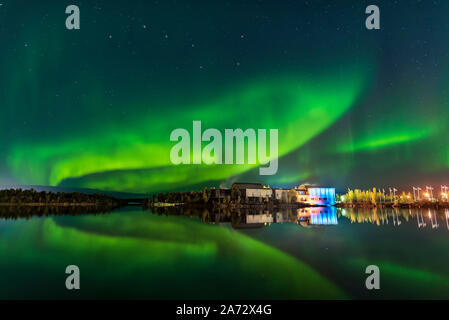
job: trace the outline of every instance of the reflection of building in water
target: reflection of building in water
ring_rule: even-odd
[[[251,214],[246,215],[246,223],[249,224],[255,224],[259,223],[262,224],[273,223],[273,217],[271,214],[267,213],[268,214],[251,215]]]
[[[231,224],[233,228],[238,229],[261,228],[271,224],[270,219],[272,222],[272,217],[270,213],[262,214],[244,214],[233,213],[231,216]]]
[[[284,211],[281,211],[276,213],[276,216],[275,223],[291,223],[295,224],[297,223],[297,219],[296,210],[288,210]]]
[[[305,208],[297,209],[297,214],[298,222],[302,224],[306,223],[310,225],[337,225],[338,223],[336,208],[334,207],[315,207],[311,208]]]

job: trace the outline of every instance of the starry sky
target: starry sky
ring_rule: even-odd
[[[0,186],[17,184],[72,187],[141,193],[229,185],[236,181],[257,181],[280,187],[289,187],[303,183],[332,185],[338,188],[384,186],[406,187],[415,184],[447,184],[449,175],[448,131],[449,125],[449,2],[408,0],[396,1],[186,1],[114,1],[0,0]],[[258,165],[173,165],[170,161],[170,132],[177,128],[191,129],[193,120],[201,120],[204,128],[279,129],[279,169],[275,176],[259,176]],[[365,7],[377,3],[381,12],[381,30],[365,30]],[[71,4],[79,5],[81,13],[81,30],[65,29],[65,7]]]

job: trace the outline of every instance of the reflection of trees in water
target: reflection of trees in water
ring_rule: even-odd
[[[70,215],[99,214],[104,214],[112,212],[115,208],[111,207],[97,206],[0,206],[0,218],[11,219],[27,218],[38,217],[55,216]]]
[[[298,223],[298,211],[291,208],[286,208],[282,210],[271,211],[263,206],[259,208],[240,209],[218,208],[200,208],[178,207],[161,207],[151,208],[152,212],[161,215],[197,217],[204,223],[217,223],[230,222],[234,227],[248,225],[248,217],[252,219],[250,223],[257,224],[258,220],[250,216],[258,216],[261,225],[268,221],[268,223]],[[449,210],[419,209],[378,208],[377,208],[339,208],[335,210],[339,219],[348,219],[352,223],[368,223],[375,224],[379,226],[386,225],[399,226],[404,223],[416,220],[419,228],[429,226],[435,229],[442,226],[446,226],[449,230]],[[304,216],[312,216],[313,212],[323,210],[323,208],[304,208],[299,211]]]
[[[440,225],[438,221],[448,221],[448,214],[444,210],[426,209],[409,209],[387,208],[374,208],[370,209],[358,208],[352,209],[338,209],[338,217],[344,217],[348,219],[353,223],[368,223],[375,224],[379,226],[384,225],[400,226],[404,221],[408,222],[416,219],[420,228],[427,226],[426,219],[432,226],[432,228],[436,228]]]

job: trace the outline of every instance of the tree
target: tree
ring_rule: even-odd
[[[288,203],[295,202],[296,202],[297,193],[295,189],[290,189],[287,194],[287,197]]]
[[[207,188],[204,188],[203,191],[203,195],[202,193],[204,203],[207,203],[209,199],[207,191]]]
[[[377,192],[376,188],[373,188],[373,190],[371,194],[371,203],[374,205],[378,204],[377,203]]]
[[[241,196],[241,191],[237,184],[236,186],[235,184],[234,184],[231,189],[231,198],[233,199],[237,199],[237,197]]]

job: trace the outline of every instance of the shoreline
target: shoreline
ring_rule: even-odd
[[[352,204],[338,203],[329,206],[323,205],[314,205],[302,203],[289,203],[291,204],[284,203],[280,204],[266,203],[256,204],[236,203],[220,204],[214,203],[210,204],[198,203],[150,203],[144,206],[144,208],[162,208],[166,207],[177,208],[215,209],[265,209],[269,210],[278,209],[298,209],[302,208],[325,207],[347,208],[362,209],[392,208],[405,209],[420,209],[424,208],[433,209],[449,209],[449,202],[445,203],[420,202],[420,203],[399,204],[391,203],[380,204],[364,203],[354,203]]]
[[[374,204],[370,203],[351,203],[353,204],[339,203],[333,205],[338,208],[360,208],[364,209],[387,208],[410,209],[420,209],[424,208],[435,209],[449,209],[449,202],[445,203],[419,202],[421,203],[408,203],[404,204],[392,203]]]

